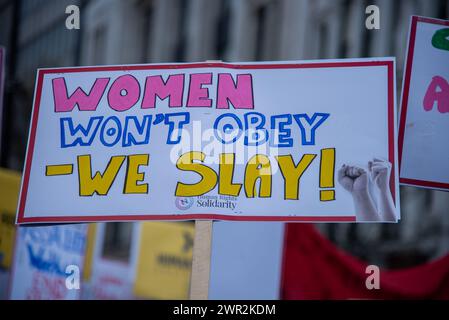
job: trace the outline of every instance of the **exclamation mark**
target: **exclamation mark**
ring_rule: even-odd
[[[321,149],[320,166],[320,188],[335,188],[334,182],[335,162],[335,148]],[[320,190],[320,201],[330,201],[335,200],[335,190]]]

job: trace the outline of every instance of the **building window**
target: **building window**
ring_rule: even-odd
[[[154,19],[154,9],[150,2],[149,5],[148,3],[144,8],[143,6],[144,14],[144,30],[149,31],[147,32],[142,32],[142,37],[143,35],[142,42],[143,40],[142,53],[142,59],[143,63],[144,63],[148,62],[148,58],[150,57],[151,42]]]
[[[187,32],[188,28],[187,22],[188,22],[187,16],[188,12],[188,6],[189,2],[186,0],[179,0],[178,7],[178,30],[177,35],[178,39],[176,44],[174,57],[176,62],[184,62],[186,55]]]
[[[222,0],[220,3],[220,12],[218,20],[216,25],[215,40],[215,54],[216,58],[220,60],[224,60],[225,54],[227,49],[229,38],[229,31],[231,11],[230,4],[229,0]]]
[[[329,36],[328,26],[326,22],[322,22],[319,26],[319,58],[322,59],[327,58],[328,47],[328,34]]]
[[[98,26],[94,33],[94,40],[93,63],[94,65],[103,64],[104,64],[105,58],[106,35],[106,30],[104,26]]]
[[[132,229],[133,224],[128,222],[127,223],[111,222],[106,224],[104,236],[104,241],[102,253],[102,257],[113,260],[128,262],[130,257],[130,253],[132,236]]]
[[[277,1],[270,1],[265,4],[257,6],[254,12],[255,33],[254,34],[255,39],[254,50],[254,55],[255,60],[269,60],[276,59],[280,36],[279,37],[280,13],[280,8],[281,2]]]

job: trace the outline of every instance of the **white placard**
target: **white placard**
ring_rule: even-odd
[[[404,184],[429,188],[449,190],[449,149],[446,142],[449,132],[449,21],[423,17],[413,16],[411,22],[407,58],[405,67],[399,132],[400,182]]]
[[[85,249],[87,225],[70,225],[21,227],[17,229],[14,257],[11,274],[11,299],[50,300],[64,300],[79,299],[80,295],[82,269]]]
[[[38,74],[28,149],[18,212],[18,223],[74,221],[217,219],[257,221],[398,221],[399,215],[396,133],[394,58],[330,60],[302,62],[225,64],[210,63],[86,67],[39,70]]]

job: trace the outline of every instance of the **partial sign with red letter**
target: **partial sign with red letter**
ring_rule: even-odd
[[[445,190],[449,190],[449,149],[446,142],[449,134],[449,21],[423,17],[413,16],[411,22],[409,42],[404,77],[399,134],[400,178],[400,182],[408,185]]]

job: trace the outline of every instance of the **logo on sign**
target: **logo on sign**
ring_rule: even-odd
[[[177,197],[175,201],[175,204],[178,209],[182,210],[186,210],[192,207],[194,201],[192,198],[186,197]]]

